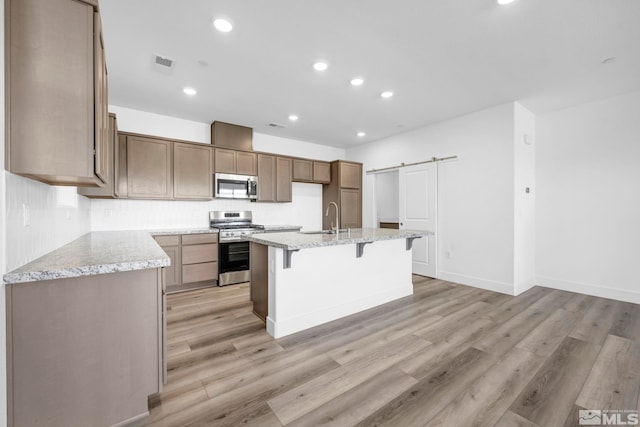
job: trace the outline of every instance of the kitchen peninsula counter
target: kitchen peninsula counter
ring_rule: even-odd
[[[273,337],[278,338],[413,294],[412,275],[412,240],[432,234],[428,231],[419,231],[363,228],[337,234],[283,233],[253,234],[247,238],[251,241],[251,298],[254,304],[254,312],[266,321],[266,329]]]

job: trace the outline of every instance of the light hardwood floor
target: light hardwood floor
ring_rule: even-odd
[[[532,426],[546,427],[578,425],[578,409],[637,409],[640,397],[640,309],[638,305],[538,287],[514,297],[414,275],[414,295],[276,341],[267,334],[263,323],[252,312],[248,284],[193,291],[168,297],[168,382],[163,393],[150,400],[151,414],[146,425],[157,426],[387,426]]]

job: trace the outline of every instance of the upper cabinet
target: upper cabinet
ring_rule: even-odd
[[[258,154],[258,202],[292,202],[292,174],[293,167],[291,158],[265,154]]]
[[[325,184],[330,182],[330,163],[328,162],[317,161],[308,159],[298,159],[296,157],[293,161],[293,182],[304,182]]]
[[[331,162],[331,177],[333,178],[329,184],[323,186],[323,214],[327,209],[330,202],[335,202],[338,206],[340,213],[340,228],[362,228],[362,164],[353,162],[341,161]],[[323,228],[328,229],[332,226],[333,218],[331,214],[329,216],[323,215]]]
[[[211,144],[217,147],[224,147],[238,150],[251,151],[253,150],[252,141],[253,133],[253,129],[248,127],[222,122],[214,121],[211,126]]]
[[[258,171],[257,160],[257,154],[252,152],[247,152],[225,149],[215,148],[215,173],[224,173],[256,176]]]
[[[144,199],[173,199],[173,141],[133,136],[128,136],[127,141],[127,184],[128,197]]]
[[[6,67],[6,107],[7,148],[6,167],[10,172],[55,185],[103,186],[108,174],[108,153],[104,145],[108,139],[107,92],[107,78],[99,16],[96,1],[58,0],[6,0],[6,37],[5,41]]]
[[[208,200],[212,198],[212,148],[208,146],[200,146],[193,144],[175,142],[174,145],[174,199],[199,200]]]
[[[116,116],[113,114],[109,114],[108,136],[103,145],[105,148],[101,158],[106,163],[104,166],[104,173],[105,185],[102,187],[77,187],[78,194],[94,198],[114,198],[118,196],[116,190],[118,177],[117,170],[119,151]]]

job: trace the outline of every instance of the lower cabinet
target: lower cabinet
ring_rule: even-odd
[[[218,235],[214,233],[204,233],[200,234],[172,235],[163,235],[155,236],[155,240],[163,249],[171,259],[171,266],[165,268],[165,277],[168,293],[177,292],[217,285],[218,275]]]
[[[164,328],[162,279],[161,268],[149,269],[6,285],[7,316],[8,412],[8,426],[22,427],[39,426],[102,426],[127,425],[148,415],[148,396],[162,391],[163,378],[163,340]]]

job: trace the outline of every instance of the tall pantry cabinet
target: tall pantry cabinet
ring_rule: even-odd
[[[5,0],[6,106],[6,167],[10,172],[55,185],[102,186],[107,179],[108,159],[106,143],[109,133],[107,90],[107,76],[99,10],[97,0]]]
[[[339,212],[340,228],[362,228],[362,164],[360,163],[338,160],[331,163],[331,180],[329,184],[323,186],[323,229],[329,229],[333,226],[335,227],[335,213],[331,207],[328,217],[326,214],[330,202],[335,202],[339,208]]]

